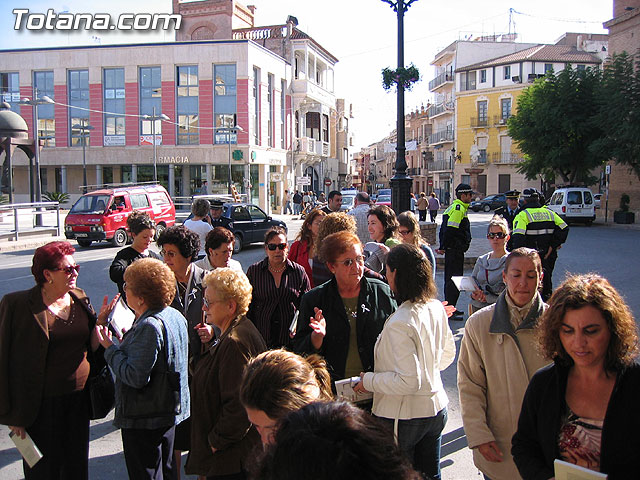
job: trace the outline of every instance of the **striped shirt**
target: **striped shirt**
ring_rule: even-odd
[[[282,274],[280,286],[276,287],[273,276],[268,269],[268,257],[248,267],[247,275],[253,288],[252,301],[247,316],[254,324],[265,340],[268,347],[273,348],[285,347],[290,343],[289,327],[295,313],[299,307],[301,298],[310,288],[310,283],[307,275],[303,267],[296,263],[286,260],[286,267]]]

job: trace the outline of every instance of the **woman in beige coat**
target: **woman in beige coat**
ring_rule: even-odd
[[[474,464],[491,480],[512,480],[521,478],[510,454],[511,439],[516,430],[523,398],[530,379],[537,370],[550,362],[538,355],[535,348],[534,327],[538,318],[546,308],[538,291],[542,276],[542,268],[540,258],[534,249],[520,248],[513,251],[507,258],[503,278],[507,287],[495,304],[481,309],[468,319],[461,345],[458,363],[458,387],[464,428],[469,446],[473,451]]]

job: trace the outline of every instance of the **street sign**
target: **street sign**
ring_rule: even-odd
[[[332,185],[332,180],[327,178],[324,182],[325,186],[326,186],[328,187]]]
[[[296,184],[304,186],[305,185],[311,185],[311,178],[307,176],[302,176],[304,177],[297,177],[296,180]]]
[[[610,165],[606,165],[605,170],[605,172],[608,176],[611,172],[611,167]]]

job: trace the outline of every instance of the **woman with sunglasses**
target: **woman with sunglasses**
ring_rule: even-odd
[[[320,248],[320,254],[333,276],[331,280],[313,289],[302,298],[297,333],[293,342],[293,348],[297,353],[306,354],[318,353],[326,359],[333,381],[349,377],[358,376],[362,372],[373,371],[374,356],[373,347],[386,319],[396,310],[397,306],[388,285],[381,281],[364,276],[364,260],[362,246],[357,235],[347,231],[342,231],[326,236]]]
[[[104,363],[94,326],[106,324],[108,314],[118,297],[108,306],[106,296],[100,312],[97,316],[85,292],[76,286],[80,266],[73,259],[74,247],[65,241],[55,241],[36,249],[31,270],[37,284],[32,289],[5,295],[0,304],[0,423],[8,425],[13,434],[24,439],[27,432],[44,455],[31,469],[24,461],[23,466],[25,479],[88,479],[89,416],[88,396],[84,389],[90,370],[100,371]]]
[[[399,225],[398,232],[403,243],[413,245],[416,247],[421,249],[431,264],[432,268],[432,276],[435,281],[436,269],[436,263],[435,256],[431,248],[421,235],[419,223],[417,218],[414,213],[407,211],[400,214],[397,218]]]
[[[253,296],[247,315],[255,325],[270,349],[275,348],[286,347],[290,342],[289,327],[294,316],[299,307],[301,298],[310,288],[310,282],[304,268],[298,264],[288,259],[289,248],[287,242],[286,231],[281,227],[273,227],[265,234],[265,246],[266,258],[250,266],[247,271],[247,276],[253,288]]]
[[[471,293],[470,314],[482,308],[495,303],[505,287],[502,273],[503,273],[508,253],[506,247],[508,241],[510,237],[507,221],[503,218],[495,215],[491,220],[488,227],[487,235],[492,251],[478,257],[473,270],[472,276],[475,281],[478,288]]]

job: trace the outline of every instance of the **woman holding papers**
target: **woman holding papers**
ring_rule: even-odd
[[[27,432],[44,456],[31,468],[23,464],[25,479],[88,479],[89,414],[87,393],[83,389],[91,371],[99,372],[104,364],[94,329],[96,323],[104,325],[115,301],[108,305],[106,296],[100,312],[97,316],[85,292],[76,286],[80,267],[73,258],[74,248],[67,242],[56,240],[35,250],[31,270],[37,285],[29,290],[7,294],[0,303],[0,423],[7,425],[14,434],[24,438]]]
[[[454,360],[456,351],[453,335],[448,325],[447,315],[441,302],[436,299],[437,289],[431,273],[431,263],[416,246],[403,244],[392,249],[387,257],[386,276],[396,299],[400,304],[397,311],[388,318],[375,346],[375,367],[373,372],[361,373],[362,381],[353,388],[357,393],[374,392],[372,413],[387,423],[396,433],[399,446],[416,469],[428,478],[440,480],[440,456],[441,434],[446,423],[448,399],[441,378],[440,371],[448,367]]]
[[[638,339],[637,328],[630,310],[620,295],[606,279],[594,274],[570,276],[554,293],[550,300],[549,308],[540,321],[538,329],[538,342],[543,353],[554,360],[553,364],[541,370],[533,377],[525,395],[516,433],[512,442],[512,454],[523,479],[548,479],[554,476],[554,460],[558,459],[608,475],[609,480],[637,478],[640,470],[640,437],[636,434],[640,427],[640,368],[635,362],[638,352]]]
[[[502,275],[508,253],[506,249],[506,245],[510,237],[508,223],[501,217],[495,216],[490,222],[487,231],[487,235],[492,251],[478,257],[473,270],[472,276],[478,288],[471,293],[471,297],[470,314],[484,307],[495,303],[498,297],[506,287]]]
[[[138,260],[128,267],[124,276],[128,305],[136,313],[136,318],[130,330],[125,333],[119,345],[112,343],[110,331],[104,326],[96,329],[100,343],[105,349],[104,356],[116,379],[116,404],[114,426],[121,428],[123,448],[128,473],[130,479],[173,478],[174,462],[173,450],[176,425],[190,416],[190,403],[187,379],[187,354],[188,344],[186,320],[181,313],[170,307],[175,293],[175,276],[168,266],[156,259],[147,258]]]

